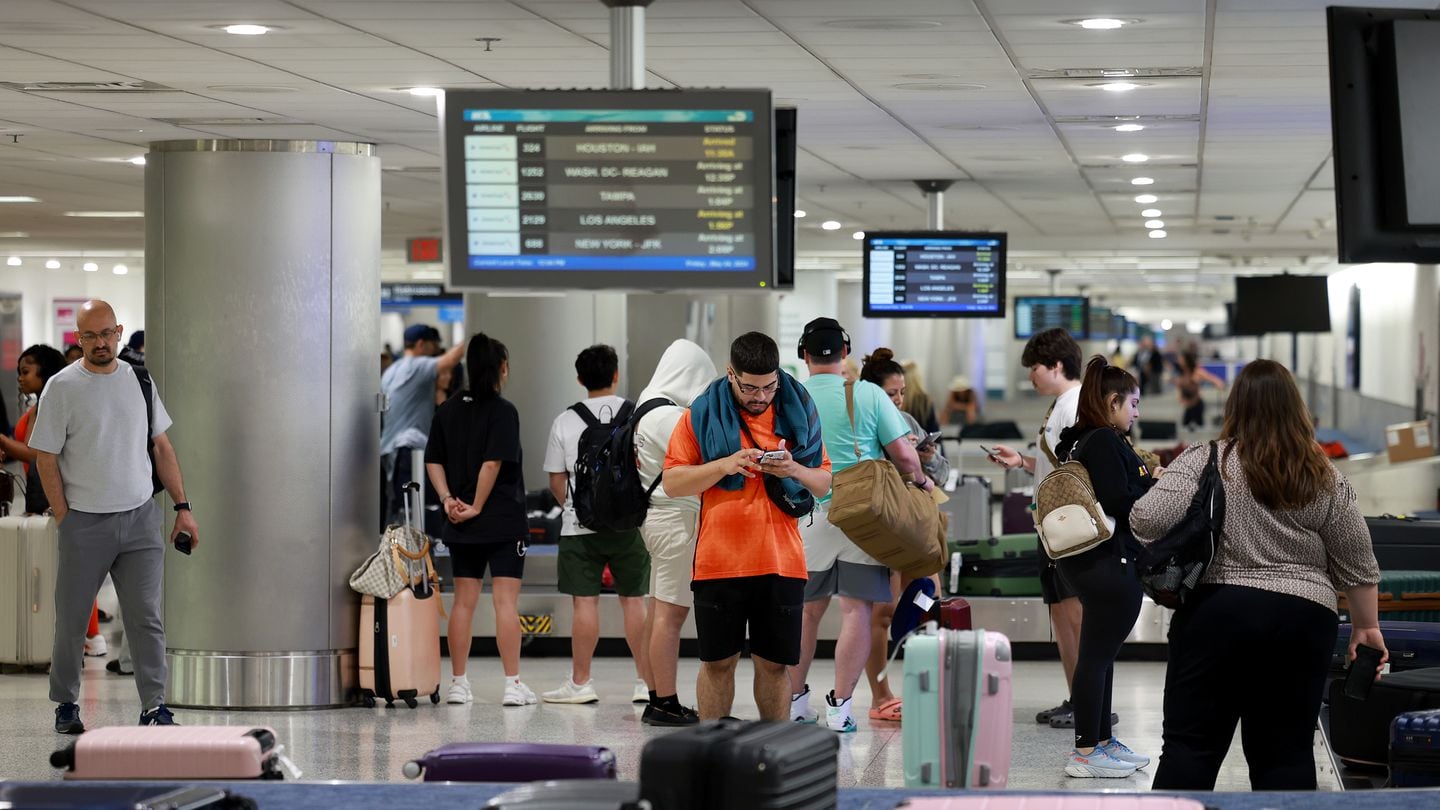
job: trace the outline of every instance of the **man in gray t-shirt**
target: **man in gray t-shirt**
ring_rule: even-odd
[[[114,580],[134,666],[143,725],[174,725],[174,720],[164,701],[167,668],[162,606],[164,551],[161,511],[153,497],[151,446],[153,442],[153,470],[175,504],[176,520],[169,541],[188,535],[191,549],[199,543],[198,528],[185,495],[178,459],[166,433],[172,422],[152,385],[149,409],[136,368],[116,358],[123,332],[109,303],[94,299],[83,304],[76,322],[84,357],[53,376],[42,392],[29,444],[36,451],[39,474],[59,529],[59,563],[55,598],[56,618],[49,690],[51,699],[57,703],[55,729],[60,733],[77,734],[85,730],[78,709],[85,634],[93,601],[106,573]]]
[[[383,418],[380,448],[385,485],[382,489],[382,524],[399,522],[402,499],[401,487],[412,480],[418,480],[423,471],[411,469],[411,450],[425,448],[436,407],[437,383],[440,374],[454,367],[464,357],[465,343],[461,342],[444,353],[437,353],[441,334],[433,327],[422,323],[408,326],[404,333],[404,353],[382,373],[381,388],[389,403]]]

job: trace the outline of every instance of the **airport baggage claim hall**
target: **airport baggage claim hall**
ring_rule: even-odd
[[[583,623],[561,583],[547,446],[556,417],[585,396],[575,357],[594,343],[615,348],[619,396],[638,402],[668,347],[686,338],[725,375],[734,338],[761,331],[778,344],[780,370],[805,381],[805,325],[822,316],[840,322],[856,365],[882,346],[906,366],[907,403],[930,401],[949,528],[938,597],[963,596],[972,626],[1009,639],[1011,731],[991,716],[972,730],[911,704],[903,654],[886,669],[905,714],[885,711],[863,673],[853,694],[854,732],[830,733],[823,696],[835,680],[841,606],[825,612],[808,678],[819,717],[821,790],[805,804],[751,798],[764,773],[690,762],[705,799],[671,806],[895,807],[905,800],[1032,794],[1045,807],[1082,792],[1151,793],[1162,751],[1167,645],[1174,612],[1146,598],[1113,668],[1114,737],[1154,761],[1124,779],[1067,776],[1076,730],[1036,720],[1068,697],[1032,524],[1024,526],[1035,478],[990,461],[997,443],[1030,456],[1051,404],[1021,360],[1029,338],[1054,327],[1143,380],[1133,443],[1168,464],[1183,447],[1217,438],[1236,380],[1250,362],[1273,359],[1291,372],[1317,439],[1352,487],[1380,568],[1379,617],[1391,655],[1389,678],[1440,663],[1440,553],[1440,466],[1433,441],[1440,398],[1440,172],[1428,153],[1440,139],[1440,14],[1431,0],[1330,8],[1319,0],[141,0],[3,0],[0,22],[0,386],[9,426],[34,404],[28,346],[97,345],[85,301],[109,302],[121,347],[153,377],[200,540],[190,555],[164,550],[165,701],[181,726],[268,727],[292,764],[283,779],[224,783],[265,807],[475,807],[549,770],[476,764],[477,783],[408,780],[425,753],[452,743],[567,744],[608,748],[620,782],[674,779],[664,737],[694,732],[642,723],[648,699],[629,649],[621,595],[607,586]],[[489,577],[475,609],[467,674],[474,700],[451,703],[448,652],[434,701],[362,701],[362,599],[348,581],[382,539],[382,460],[382,369],[415,343],[462,370],[465,341],[481,331],[509,348],[504,396],[517,410],[530,539],[519,594],[521,679],[536,694],[572,690],[572,629],[598,634],[590,703],[503,701],[504,681]],[[129,787],[80,781],[85,737],[107,727],[133,728],[140,708],[115,585],[101,585],[77,703],[87,734],[59,735],[49,678],[60,567],[54,520],[4,518],[0,589],[0,800],[12,806],[98,806]],[[1406,778],[1387,770],[1389,717],[1377,753],[1348,751],[1326,700],[1312,734],[1316,793],[1252,794],[1243,741],[1262,730],[1241,724],[1205,805],[1227,808],[1427,805],[1426,770],[1430,731],[1407,736]],[[927,728],[942,751],[1003,746],[1009,758],[937,791],[906,772]],[[185,758],[135,747],[127,776],[177,775],[146,795],[214,781]],[[1238,702],[1293,661],[1230,659],[1222,677]],[[694,615],[680,628],[677,699],[694,707],[700,663]],[[757,721],[752,658],[740,657],[731,715]],[[27,510],[22,444],[6,446],[13,516]],[[620,806],[638,792],[583,789],[554,806]],[[442,607],[456,609],[452,558],[436,543]],[[436,519],[443,495],[428,479],[412,500]],[[1435,688],[1407,691],[1405,708],[1440,708]],[[156,496],[167,538],[177,518],[172,490]],[[73,773],[51,764],[51,753],[79,743]]]

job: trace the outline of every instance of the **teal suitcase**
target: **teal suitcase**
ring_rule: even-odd
[[[906,640],[902,699],[907,711],[902,726],[902,757],[906,787],[1003,789],[1008,782],[1013,735],[1012,659],[1008,638],[994,631],[940,629],[916,633]]]

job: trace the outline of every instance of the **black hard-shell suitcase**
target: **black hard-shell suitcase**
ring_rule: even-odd
[[[1409,518],[1379,517],[1367,517],[1366,521],[1369,528],[1375,556],[1382,570],[1440,570],[1440,521]]]
[[[815,726],[783,722],[721,720],[704,723],[650,740],[643,749],[640,766],[641,797],[656,810],[701,810],[731,808],[750,810],[826,810],[838,804],[838,734]]]
[[[1403,788],[1440,786],[1440,711],[1405,712],[1395,718],[1390,728],[1389,755],[1390,786]]]
[[[1407,712],[1440,709],[1440,667],[1385,675],[1373,685],[1366,700],[1357,700],[1344,694],[1345,680],[1337,679],[1330,684],[1330,744],[1334,753],[1348,763],[1384,767],[1388,760],[1391,723],[1398,716]]]

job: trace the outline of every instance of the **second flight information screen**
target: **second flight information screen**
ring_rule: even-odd
[[[1064,329],[1076,339],[1087,339],[1089,335],[1089,307],[1087,298],[1076,296],[1047,296],[1043,297],[1016,297],[1015,302],[1015,338],[1028,339],[1038,332],[1057,327]]]
[[[1004,317],[1005,234],[987,233],[909,232],[865,234],[865,291],[864,314],[868,317]]]
[[[447,180],[455,186],[449,197],[463,209],[451,212],[455,249],[464,251],[463,262],[451,261],[452,271],[476,283],[567,277],[581,287],[587,274],[607,274],[606,287],[617,282],[613,274],[646,274],[641,286],[671,286],[657,276],[680,274],[684,286],[707,286],[706,276],[732,286],[753,286],[751,278],[767,279],[771,270],[770,131],[769,99],[704,98],[685,92],[662,94],[534,94],[447,98],[447,108],[458,102],[451,160],[447,158]]]

